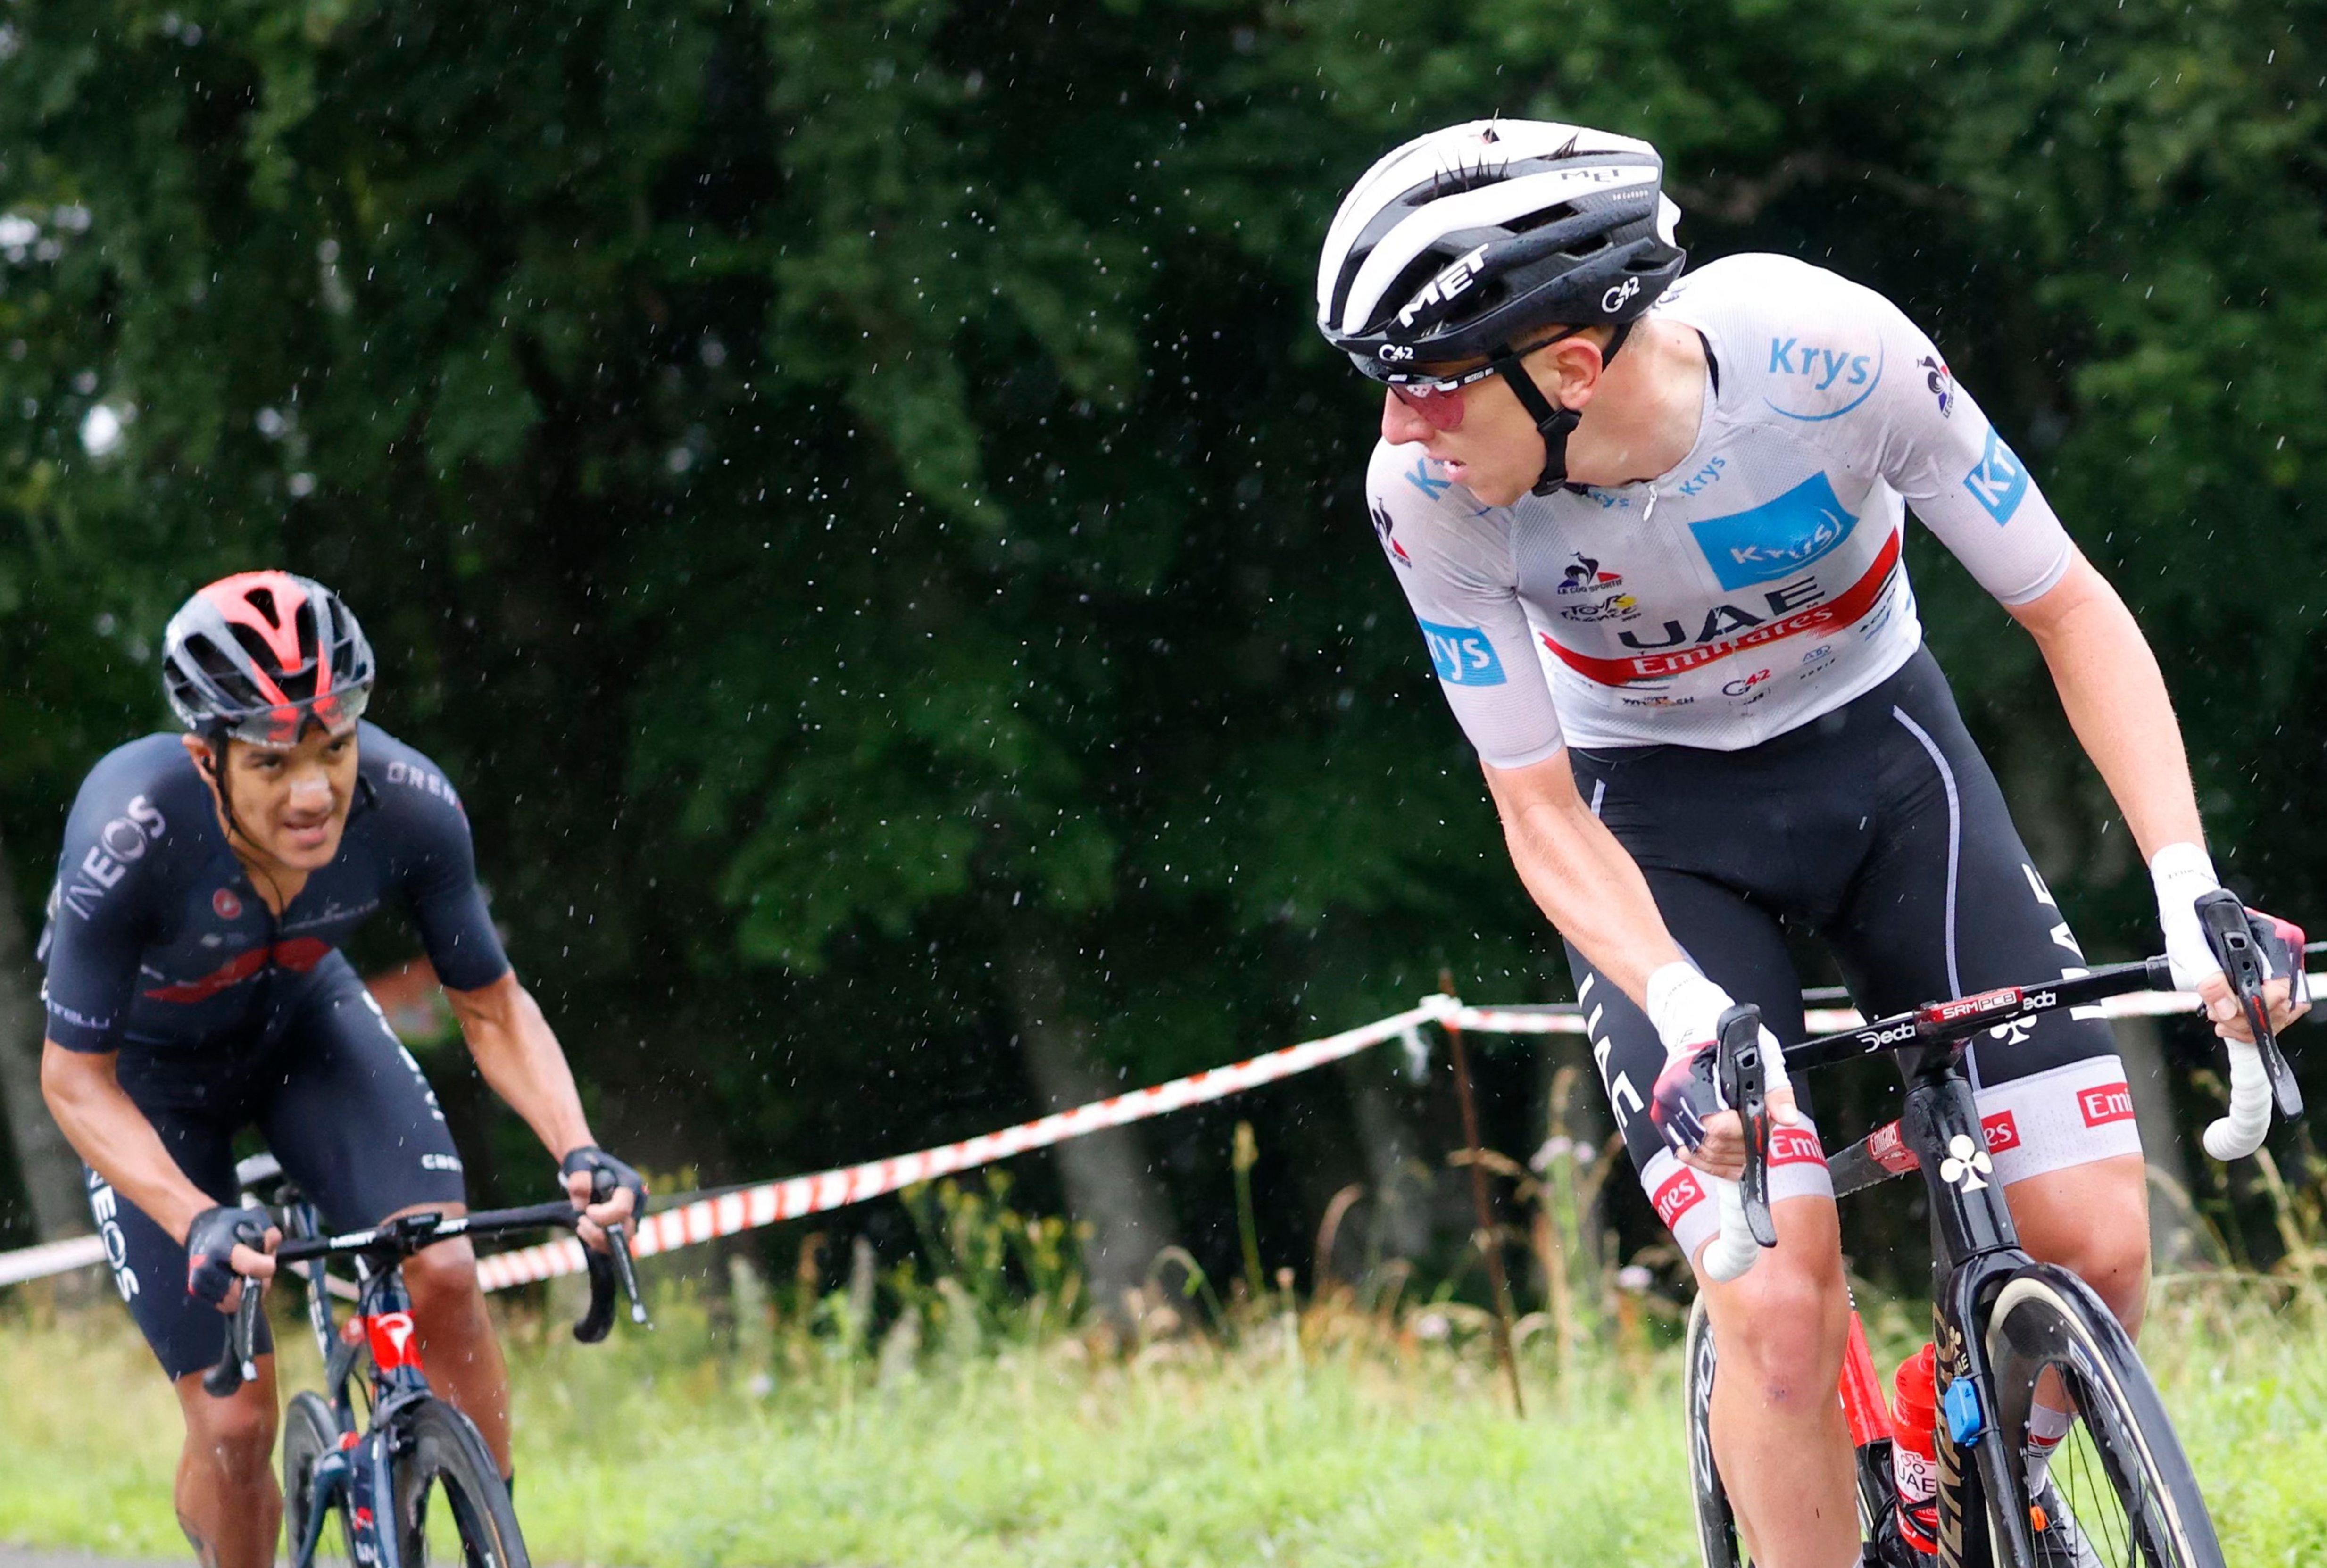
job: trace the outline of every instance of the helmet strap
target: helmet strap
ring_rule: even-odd
[[[1544,497],[1559,488],[1566,480],[1566,448],[1569,436],[1580,422],[1581,412],[1553,404],[1527,373],[1519,358],[1505,347],[1491,357],[1491,363],[1534,422],[1546,451],[1542,472],[1530,492]]]
[[[226,768],[230,736],[223,725],[210,725],[200,733],[209,747],[210,765],[207,771],[216,794],[229,847],[236,836],[240,835],[247,844],[250,841],[235,817]]]

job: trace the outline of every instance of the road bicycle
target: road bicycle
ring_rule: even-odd
[[[322,1234],[320,1216],[266,1154],[242,1160],[236,1173],[247,1196],[270,1211],[285,1234],[275,1258],[305,1274],[307,1318],[324,1363],[322,1391],[303,1390],[291,1398],[283,1421],[283,1487],[293,1568],[313,1568],[327,1522],[336,1522],[346,1559],[361,1568],[420,1568],[430,1563],[460,1561],[471,1568],[530,1568],[509,1490],[481,1435],[468,1416],[432,1392],[421,1363],[402,1263],[426,1246],[448,1240],[576,1227],[580,1215],[568,1199],[454,1217],[422,1211],[337,1236]],[[590,1304],[573,1331],[583,1343],[601,1341],[612,1325],[618,1281],[635,1324],[647,1323],[622,1226],[612,1226],[607,1253],[587,1250]],[[254,1360],[261,1292],[246,1283],[220,1362],[203,1379],[210,1395],[229,1396],[256,1374]],[[333,1294],[352,1294],[355,1309],[343,1331],[334,1317]],[[355,1277],[351,1285],[327,1272],[332,1258],[349,1259]],[[613,1179],[600,1172],[592,1201],[611,1198]]]
[[[1904,1562],[1946,1568],[2035,1568],[2043,1514],[2029,1495],[2022,1457],[2039,1380],[2050,1370],[2068,1393],[2077,1421],[2050,1461],[2051,1480],[2093,1554],[2110,1568],[2224,1568],[2206,1505],[2155,1388],[2120,1323],[2087,1285],[2064,1269],[2034,1261],[2021,1247],[1991,1163],[1962,1056],[1967,1041],[1984,1031],[2135,991],[2173,989],[2166,959],[2154,957],[2053,981],[1933,1003],[1786,1049],[1785,1070],[1799,1072],[1879,1053],[1896,1053],[1906,1082],[1902,1115],[1827,1161],[1837,1198],[1914,1170],[1921,1174],[1932,1218],[1938,1519],[1937,1556],[1905,1554],[1883,1527],[1895,1509],[1892,1415],[1855,1310],[1838,1391],[1855,1450],[1861,1531]],[[1766,1194],[1771,1128],[1758,1014],[1741,1007],[1724,1017],[1713,1069],[1726,1102],[1743,1115],[1748,1153],[1740,1181],[1716,1183],[1724,1225],[1705,1255],[1715,1278],[1733,1276],[1777,1239]],[[1701,1297],[1689,1318],[1684,1379],[1691,1487],[1699,1553],[1706,1568],[1736,1568],[1742,1560],[1734,1521],[1712,1452],[1708,1409],[1718,1361]],[[2260,933],[2232,895],[2200,900],[2201,919],[2255,1034],[2262,1083],[2284,1116],[2301,1114],[2301,1096],[2269,1027]]]

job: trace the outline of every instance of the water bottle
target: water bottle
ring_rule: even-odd
[[[1936,1554],[1937,1507],[1935,1350],[1928,1341],[1915,1355],[1900,1364],[1894,1377],[1892,1477],[1898,1500],[1895,1519],[1900,1540],[1917,1554]]]

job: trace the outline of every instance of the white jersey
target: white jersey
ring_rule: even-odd
[[[1377,445],[1367,483],[1377,533],[1416,613],[1446,698],[1482,760],[1506,769],[1541,761],[1568,743],[1593,749],[1663,743],[1729,751],[1757,744],[1838,707],[1892,676],[1920,645],[1921,631],[1901,552],[1905,502],[1998,601],[2023,604],[2056,585],[2072,559],[2072,544],[2018,459],[1951,376],[1931,341],[1880,294],[1790,257],[1749,254],[1716,261],[1679,280],[1653,307],[1655,317],[1695,328],[1708,347],[1710,373],[1696,443],[1678,466],[1654,480],[1487,507],[1439,472],[1419,446]]]

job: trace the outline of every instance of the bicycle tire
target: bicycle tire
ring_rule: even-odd
[[[2038,1378],[2046,1367],[2055,1368],[2068,1386],[2096,1465],[2079,1470],[2078,1479],[2093,1480],[2095,1500],[2115,1503],[2117,1514],[2079,1523],[2095,1552],[2105,1563],[2154,1568],[2224,1568],[2223,1556],[2192,1472],[2152,1380],[2116,1318],[2082,1282],[2054,1265],[2035,1264],[2014,1274],[1999,1293],[1986,1322],[1986,1343],[1995,1378],[1997,1423],[2011,1453],[2022,1451]],[[2062,1464],[2083,1461],[2088,1450],[2072,1446],[2065,1441],[2052,1461],[2055,1484],[2062,1491]],[[2015,1482],[2008,1507],[2027,1507],[2024,1488]]]
[[[395,1414],[394,1463],[395,1515],[405,1568],[423,1568],[430,1562],[431,1513],[440,1498],[460,1539],[465,1568],[530,1568],[529,1559],[505,1483],[481,1433],[464,1414],[442,1399],[429,1395]]]
[[[292,1397],[284,1414],[282,1442],[282,1482],[285,1503],[286,1549],[294,1553],[305,1535],[311,1497],[308,1479],[316,1460],[340,1446],[341,1429],[331,1405],[318,1393],[302,1390]],[[340,1532],[339,1551],[329,1555],[344,1558],[354,1537],[345,1502],[333,1508]],[[316,1556],[322,1558],[327,1535],[318,1535]]]
[[[1699,1295],[1692,1304],[1687,1332],[1684,1367],[1684,1397],[1689,1482],[1696,1539],[1701,1568],[1740,1568],[1743,1563],[1734,1516],[1719,1477],[1710,1438],[1709,1409],[1715,1367],[1715,1342],[1703,1297]]]

